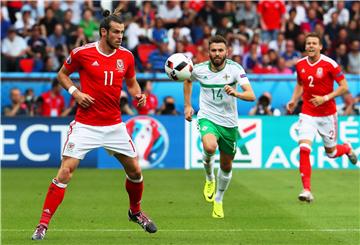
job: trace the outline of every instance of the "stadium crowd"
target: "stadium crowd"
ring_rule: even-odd
[[[101,1],[80,0],[52,1],[1,1],[1,71],[6,72],[57,72],[72,49],[81,45],[98,40],[99,22],[103,9],[113,9],[121,7],[126,26],[123,46],[132,51],[135,57],[137,71],[144,73],[163,72],[164,63],[171,54],[181,52],[192,58],[195,64],[208,60],[208,37],[217,34],[223,35],[228,41],[229,57],[243,66],[247,73],[260,74],[294,74],[296,61],[304,55],[305,33],[316,32],[321,35],[324,48],[323,53],[334,59],[347,74],[360,74],[360,1],[211,1],[192,0],[184,1]],[[31,110],[22,105],[27,115],[61,116],[73,113],[74,103],[70,103],[70,107],[44,114],[43,110]],[[166,105],[166,100],[160,109],[156,98],[155,108],[151,108],[144,114],[161,112]],[[123,110],[124,114],[139,113],[128,103]],[[25,99],[32,96],[20,95],[22,103],[27,103]],[[351,103],[357,105],[359,98],[351,98]],[[37,108],[41,107],[47,100],[41,99],[41,106],[32,106]],[[60,100],[52,105],[64,106]],[[178,114],[175,108],[168,114]],[[122,94],[123,104],[126,99],[126,94]],[[11,93],[11,101],[15,93],[14,89]],[[149,85],[143,84],[144,92]],[[53,94],[57,91],[53,84]],[[10,115],[4,110],[5,115]],[[256,113],[256,109],[250,113]]]

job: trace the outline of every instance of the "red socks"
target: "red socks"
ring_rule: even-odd
[[[351,150],[350,146],[347,144],[341,144],[343,145],[338,145],[336,146],[336,150],[334,152],[327,154],[330,158],[336,158],[341,156],[345,154],[349,154]]]
[[[299,168],[301,176],[303,187],[305,189],[310,191],[311,189],[311,170],[310,157],[311,147],[305,144],[300,144],[300,166]]]
[[[59,183],[56,179],[53,179],[53,180],[49,187],[46,198],[44,203],[43,210],[39,223],[48,226],[49,223],[52,217],[56,210],[63,200],[66,188],[66,184]]]
[[[135,182],[132,182],[135,180],[130,180],[128,177],[126,180],[126,184],[125,184],[127,192],[128,192],[130,204],[130,209],[132,214],[138,213],[141,209],[140,207],[142,196],[143,188],[143,179],[141,176],[141,179]]]

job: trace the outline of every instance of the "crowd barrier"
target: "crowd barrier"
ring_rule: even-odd
[[[201,143],[195,119],[190,123],[184,120],[183,116],[138,116],[132,117],[124,116],[123,118],[138,150],[140,164],[144,168],[170,168],[185,169],[202,168],[201,157]],[[58,167],[62,150],[67,137],[67,132],[72,118],[9,118],[3,117],[0,132],[0,158],[2,167]],[[268,169],[293,169],[298,167],[298,153],[296,127],[298,118],[294,116],[283,116],[277,117],[263,116],[239,117],[238,123],[240,138],[238,142],[238,148],[233,164],[235,168]],[[322,144],[321,138],[317,137],[314,142],[311,157],[313,168],[322,169],[353,169],[358,167],[351,165],[346,157],[331,159],[326,156]],[[359,129],[360,117],[339,117],[338,138],[339,143],[346,142],[351,142],[356,152],[360,154]],[[103,148],[90,152],[81,163],[79,167],[104,168],[117,168],[121,167],[115,158],[108,155]],[[217,151],[215,163],[219,164],[219,156]]]
[[[288,100],[290,100],[292,93],[296,83],[296,79],[295,75],[259,75],[249,74],[248,77],[257,97],[258,97],[265,92],[270,92],[273,98],[272,105],[282,111],[285,111],[285,106]],[[6,105],[10,103],[10,99],[8,95],[11,88],[17,87],[24,92],[28,88],[33,88],[37,96],[50,89],[51,84],[50,80],[56,77],[56,73],[31,73],[27,74],[23,73],[1,73],[2,85],[1,83],[2,95],[1,101],[2,105]],[[161,73],[149,74],[145,74],[139,73],[137,77],[139,81],[149,80],[153,81],[153,93],[159,98],[159,104],[161,104],[164,97],[170,95],[175,98],[176,108],[179,112],[183,112],[184,103],[183,92],[183,86],[182,82],[169,81],[166,75]],[[349,85],[349,91],[355,96],[360,94],[360,75],[345,75]],[[238,100],[238,111],[240,115],[247,115],[251,107],[255,106],[255,102],[246,102]],[[199,83],[195,82],[193,87],[192,102],[195,110],[198,110],[200,87]],[[63,94],[67,102],[70,101],[70,95],[63,89]],[[78,80],[78,74],[76,73],[72,75],[73,80]],[[337,103],[342,103],[341,98],[337,98]]]

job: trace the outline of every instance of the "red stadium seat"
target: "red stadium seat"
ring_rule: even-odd
[[[156,45],[152,44],[139,44],[137,47],[137,49],[140,60],[144,66],[147,63],[149,54],[153,51],[157,49]]]
[[[20,70],[23,72],[28,73],[32,72],[34,63],[34,60],[31,58],[23,58],[25,59],[21,59],[19,63]]]

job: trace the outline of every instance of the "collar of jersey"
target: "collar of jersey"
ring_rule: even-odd
[[[115,52],[116,53],[117,50],[116,49],[110,54],[106,54],[102,52],[101,51],[99,47],[99,42],[101,41],[98,41],[98,43],[97,41],[95,45],[97,50],[101,55],[108,57],[112,56]]]

